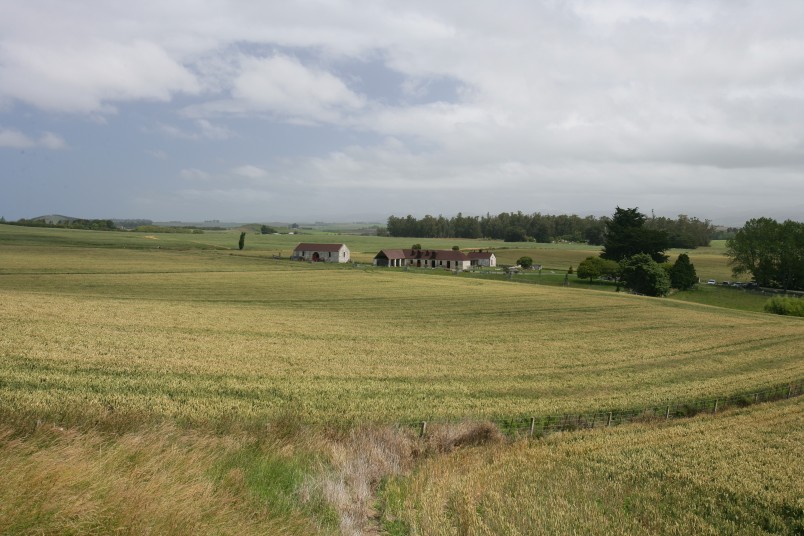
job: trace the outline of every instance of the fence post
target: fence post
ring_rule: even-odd
[[[535,421],[536,421],[535,417],[531,417],[530,424],[530,429],[529,433],[530,437],[533,437],[534,433],[535,425]]]
[[[792,391],[792,384],[790,384],[788,385],[788,389],[787,398],[789,399],[791,397]]]
[[[424,437],[426,432],[427,424],[426,420],[421,422],[420,437]]]
[[[612,419],[612,412],[609,412],[608,417],[607,423],[607,427],[611,425]]]
[[[669,405],[668,405],[666,410],[666,414],[665,416],[666,420],[669,419],[670,414],[670,410],[671,406]]]
[[[759,393],[755,393],[754,396],[754,403],[755,405],[758,401],[758,397]]]
[[[713,413],[714,414],[718,413],[717,412],[718,406],[718,402],[720,402],[716,399],[714,404]]]

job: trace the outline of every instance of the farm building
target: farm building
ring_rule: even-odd
[[[350,261],[350,249],[344,244],[326,244],[300,243],[294,250],[291,256],[291,260],[296,260],[316,262],[322,262],[345,263]]]
[[[471,252],[466,254],[470,261],[470,265],[473,267],[496,267],[496,256],[491,252],[484,252],[481,251],[477,252]]]
[[[438,268],[463,270],[470,268],[470,259],[463,252],[452,250],[397,249],[389,249],[387,250],[381,250],[374,258],[373,263],[375,266],[394,267],[405,267],[403,266]]]

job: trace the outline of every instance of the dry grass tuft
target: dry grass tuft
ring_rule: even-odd
[[[375,509],[376,491],[383,481],[390,477],[409,473],[422,456],[446,453],[461,447],[501,444],[505,438],[495,424],[488,422],[466,422],[447,424],[434,424],[424,439],[417,437],[413,430],[393,427],[366,427],[353,429],[343,434],[328,439],[329,466],[322,468],[319,478],[309,478],[302,491],[302,500],[309,501],[320,496],[338,512],[341,534],[351,536],[379,534],[378,513]]]
[[[379,533],[376,519],[377,513],[374,508],[375,492],[383,480],[392,475],[398,475],[410,470],[421,451],[420,443],[411,430],[387,427],[365,427],[351,430],[341,437],[334,437],[329,440],[328,452],[331,464],[323,469],[319,477],[308,480],[302,491],[302,499],[308,501],[319,494],[339,513],[341,534],[353,536]]]
[[[504,442],[504,436],[496,425],[490,422],[464,422],[462,423],[439,424],[432,425],[428,430],[427,441],[428,450],[439,453],[447,453],[464,446],[477,446],[497,444]]]

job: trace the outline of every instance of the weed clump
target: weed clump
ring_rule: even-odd
[[[434,425],[429,429],[426,441],[428,451],[438,453],[448,453],[460,447],[489,445],[502,443],[505,438],[497,426],[490,422],[464,422],[460,423]]]
[[[804,300],[797,298],[793,298],[776,296],[769,299],[764,306],[764,311],[775,314],[800,317],[804,317]]]

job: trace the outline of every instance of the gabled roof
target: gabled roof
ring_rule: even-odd
[[[491,258],[494,254],[491,252],[471,252],[466,255],[471,259],[491,259]]]
[[[293,251],[315,251],[334,252],[338,252],[343,247],[345,247],[345,244],[329,244],[307,243],[300,243]]]
[[[406,257],[403,249],[386,249],[381,251],[374,257],[376,258],[383,254],[386,258],[391,259],[405,259]]]

